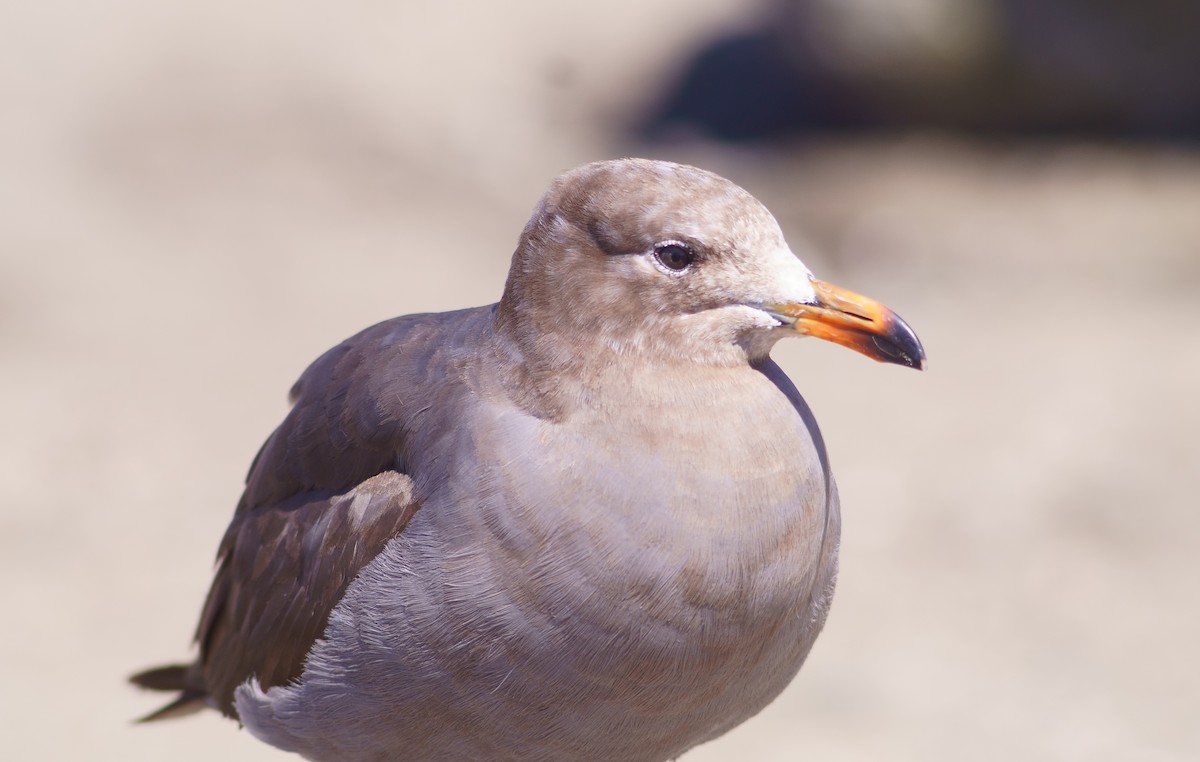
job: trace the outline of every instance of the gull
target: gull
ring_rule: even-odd
[[[803,335],[836,342],[882,362],[922,369],[925,351],[909,325],[876,301],[818,280],[791,250],[771,213],[747,191],[708,171],[667,162],[627,159],[587,164],[554,179],[520,236],[500,302],[472,309],[398,317],[363,330],[317,358],[293,387],[291,412],[263,444],[219,549],[215,577],[195,631],[200,653],[193,663],[150,669],[131,678],[138,686],[178,692],[174,701],[145,719],[163,719],[208,706],[238,720],[258,739],[313,760],[670,760],[759,713],[793,680],[826,619],[836,577],[840,524],[838,494],[815,418],[796,388],[768,354],[778,339]]]

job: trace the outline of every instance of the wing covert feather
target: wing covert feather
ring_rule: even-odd
[[[413,442],[413,416],[462,391],[454,359],[474,328],[488,316],[487,308],[450,313],[406,316],[372,326],[323,354],[304,373],[291,391],[294,408],[259,451],[247,477],[247,486],[219,548],[217,571],[196,632],[201,658],[188,669],[188,688],[206,692],[224,713],[234,716],[234,688],[253,675],[265,689],[298,679],[311,646],[323,633],[330,613],[354,578],[407,524],[421,503],[407,468]]]

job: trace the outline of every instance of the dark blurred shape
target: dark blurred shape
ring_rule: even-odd
[[[718,139],[732,141],[751,140],[797,129],[805,131],[838,130],[852,127],[861,121],[853,106],[829,77],[817,76],[814,67],[797,65],[769,30],[756,30],[749,33],[719,39],[700,52],[666,100],[663,109],[645,125],[646,136],[655,137],[663,128],[680,127],[698,128]]]
[[[703,47],[635,129],[642,139],[664,139],[680,133],[698,133],[721,140],[740,141],[837,131],[933,128],[989,136],[1068,136],[1194,140],[1200,137],[1200,0],[776,0],[758,27],[726,35]]]

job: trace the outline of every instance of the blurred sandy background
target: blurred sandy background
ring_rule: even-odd
[[[1191,148],[1070,141],[988,142],[921,129],[722,146],[702,139],[641,145],[620,137],[713,34],[758,23],[760,6],[729,0],[588,3],[175,2],[0,2],[0,605],[4,610],[0,704],[5,759],[241,760],[285,758],[214,714],[141,728],[129,723],[161,702],[122,684],[132,670],[185,657],[216,549],[252,455],[285,411],[285,391],[314,356],[364,325],[398,314],[488,303],[498,298],[512,247],[531,207],[554,174],[588,160],[636,152],[698,163],[735,179],[771,206],[809,265],[823,277],[891,304],[919,331],[931,357],[927,374],[876,365],[840,348],[793,340],[775,351],[821,420],[842,490],[845,526],[840,589],[828,627],[794,686],[758,718],[684,760],[1194,760],[1200,758],[1200,434],[1200,153]]]

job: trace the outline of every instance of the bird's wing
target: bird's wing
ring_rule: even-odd
[[[409,473],[412,450],[435,440],[426,411],[462,394],[453,351],[481,316],[472,311],[400,318],[374,326],[329,351],[308,368],[291,392],[295,407],[262,447],[248,475],[246,489],[220,546],[216,574],[195,636],[200,645],[200,659],[189,669],[186,690],[203,691],[224,713],[234,715],[233,690],[249,677],[256,677],[264,689],[300,678],[310,646],[323,634],[330,613],[354,578],[407,524],[421,503]]]
[[[250,676],[256,677],[264,689],[300,678],[309,649],[323,633],[329,614],[359,571],[379,553],[388,541],[400,533],[417,509],[411,478],[391,469],[372,476],[347,492],[305,492],[283,501],[238,513],[222,541],[216,575],[197,632],[202,654],[196,665],[204,690],[223,712],[233,716],[233,690]]]

